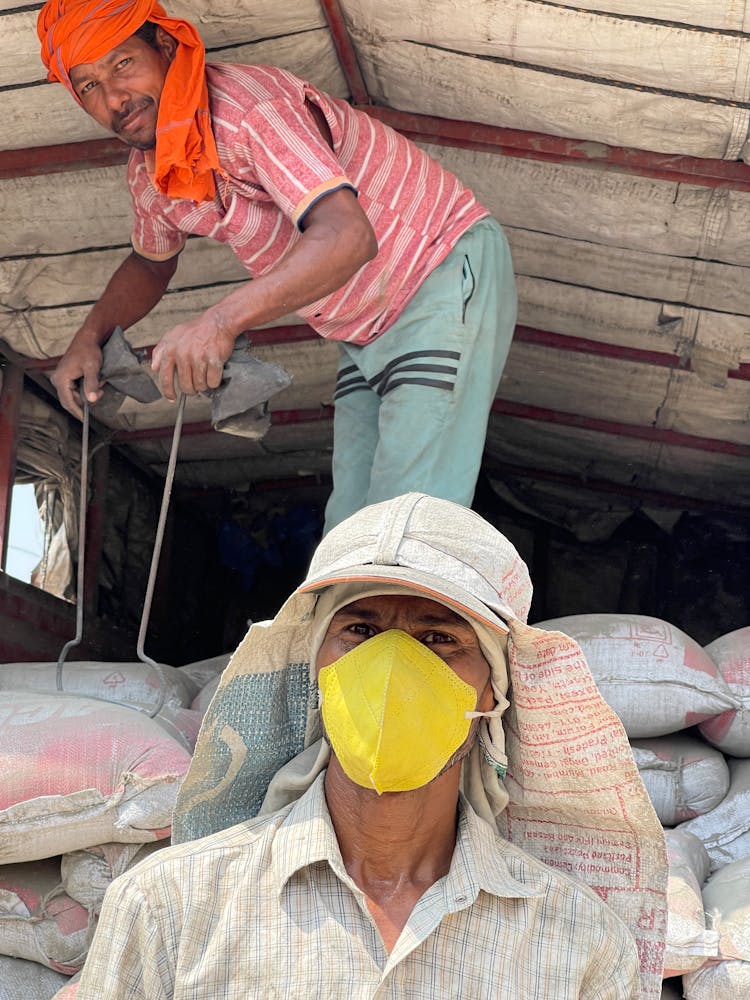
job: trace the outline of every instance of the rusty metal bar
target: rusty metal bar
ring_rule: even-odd
[[[750,167],[740,162],[654,152],[495,126],[481,123],[460,121],[399,111],[367,103],[367,94],[357,104],[358,109],[382,121],[416,141],[561,164],[569,163],[612,170],[664,181],[750,192]],[[0,151],[0,179],[116,165],[126,162],[128,150],[118,139],[104,139],[45,147]]]
[[[346,26],[339,0],[320,0],[322,8],[329,25],[334,46],[343,72],[348,84],[351,95],[355,103],[360,106],[369,106],[370,99],[354,46]]]
[[[744,458],[750,458],[750,446],[724,440],[690,435],[669,429],[623,423],[499,399],[492,405],[492,412],[500,415],[562,426],[572,427],[615,436],[632,438],[670,446],[683,447],[701,451],[728,454]]]
[[[377,118],[415,141],[475,150],[513,157],[557,163],[577,163],[666,181],[750,192],[750,167],[741,162],[695,157],[613,146],[587,140],[573,139],[473,122],[459,121],[398,111],[380,106],[361,106],[361,110]]]
[[[0,394],[0,569],[5,570],[9,536],[9,530],[13,488],[15,480],[18,426],[23,388],[23,370],[15,364],[7,363],[2,370],[2,387]]]
[[[93,448],[91,454],[92,472],[87,516],[83,594],[84,615],[87,621],[94,619],[98,612],[99,579],[106,512],[106,498],[109,468],[110,447],[108,443],[102,443]]]
[[[582,353],[624,361],[630,361],[662,367],[692,371],[690,361],[675,354],[631,347],[546,331],[519,325],[515,329],[514,340],[525,343],[578,353]],[[248,331],[244,333],[253,346],[270,346],[276,344],[289,344],[321,339],[307,324],[294,324]],[[25,371],[41,372],[52,371],[60,358],[26,359],[23,365]],[[728,378],[750,381],[750,364],[744,363],[728,371]],[[144,352],[144,356],[150,356],[155,344],[138,350]]]

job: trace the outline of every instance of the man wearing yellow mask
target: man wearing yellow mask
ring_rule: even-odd
[[[516,1000],[633,1000],[660,996],[667,870],[661,829],[643,788],[621,725],[598,694],[580,650],[570,638],[524,625],[531,593],[526,567],[506,538],[466,508],[418,493],[365,508],[333,530],[320,544],[305,580],[271,623],[253,626],[231,660],[207,714],[175,815],[172,846],[117,881],[108,893],[77,1000],[136,1000],[301,997],[512,998]]]

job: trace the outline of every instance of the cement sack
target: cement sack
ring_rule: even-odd
[[[750,857],[750,759],[729,759],[730,790],[720,804],[710,812],[682,824],[679,829],[692,833],[702,841],[711,859],[712,872],[728,864]]]
[[[34,962],[0,954],[0,1000],[50,1000],[59,995],[59,990],[69,982],[69,978]]]
[[[0,953],[26,959],[48,967],[64,974],[71,975],[80,970],[87,954],[95,929],[95,916],[82,905],[69,897],[62,887],[58,858],[32,863],[0,866]]]
[[[99,660],[64,663],[60,681],[62,687],[58,689],[57,676],[57,664],[48,662],[0,664],[0,691],[35,691],[54,694],[60,691],[71,695],[88,697],[129,707],[156,718],[167,732],[193,753],[201,718],[188,707],[200,689],[191,678],[176,668],[165,665],[152,666],[143,662],[127,663],[107,663]]]
[[[168,837],[171,829],[171,815],[179,786],[190,764],[190,754],[145,714],[97,700],[26,692],[5,692],[0,700],[0,795],[0,864],[31,861],[110,842],[144,843]]]
[[[720,962],[686,975],[683,979],[684,993],[686,1000],[746,1000],[750,995],[750,963],[735,960]]]
[[[725,866],[714,873],[703,888],[703,901],[707,922],[717,931],[719,939],[719,958],[731,960],[735,959],[750,963],[750,857]]]
[[[157,850],[168,845],[168,840],[147,844],[121,844],[113,843],[96,846],[62,855],[60,866],[61,881],[65,892],[73,899],[97,915],[100,911],[104,893],[114,879]]]
[[[668,903],[668,923],[664,962],[664,974],[665,978],[696,970],[718,955],[718,933],[706,926],[702,895],[702,888],[710,869],[710,859],[701,841],[691,834],[677,830],[666,830],[665,834],[669,860]]]
[[[128,706],[150,715],[155,714],[165,705],[187,708],[201,687],[179,669],[166,665],[153,666],[142,662],[123,662],[81,661],[64,663],[58,688],[57,663],[41,662],[0,664],[0,690],[22,690],[55,693],[62,691],[68,694],[93,698]]]
[[[712,658],[729,689],[738,703],[737,707],[702,723],[700,729],[703,736],[712,744],[731,756],[750,757],[750,626],[723,635],[706,646],[705,650]]]
[[[718,806],[728,792],[730,784],[729,768],[723,754],[698,738],[683,733],[644,740],[630,740],[637,767],[655,810],[662,824],[671,827],[708,812]]]
[[[199,712],[204,715],[216,690],[217,690],[220,680],[220,675],[217,675],[203,687],[191,704],[191,709]]]
[[[80,975],[76,975],[60,990],[50,999],[53,1000],[75,1000],[78,990],[80,979]]]
[[[226,653],[217,656],[187,664],[177,668],[179,672],[190,680],[195,686],[196,692],[201,689],[213,679],[220,676],[228,664],[232,654]]]
[[[626,614],[589,614],[563,617],[537,623],[535,627],[563,632],[576,640],[582,649],[601,694],[621,720],[629,737],[646,738],[677,732],[738,707],[711,657],[688,635],[663,620],[646,616]]]

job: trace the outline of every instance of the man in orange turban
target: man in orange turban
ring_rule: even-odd
[[[41,54],[50,80],[62,83],[89,115],[132,147],[127,178],[134,211],[133,251],[115,272],[58,365],[52,378],[64,407],[80,416],[79,379],[87,402],[100,399],[101,347],[116,326],[126,329],[149,313],[165,293],[189,234],[206,235],[229,245],[253,277],[198,315],[168,331],[153,351],[152,365],[166,398],[217,388],[236,339],[245,331],[297,311],[320,335],[340,342],[340,366],[335,395],[333,491],[326,513],[327,529],[363,506],[414,489],[470,506],[480,465],[488,417],[512,337],[516,312],[516,294],[508,245],[502,230],[460,181],[403,136],[286,71],[267,66],[206,64],[204,45],[192,24],[169,16],[155,0],[48,0],[37,17]]]

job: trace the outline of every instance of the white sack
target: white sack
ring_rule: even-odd
[[[537,623],[535,627],[560,631],[574,638],[582,648],[601,694],[621,719],[629,737],[644,738],[664,735],[682,730],[738,706],[710,657],[695,640],[665,621],[647,616],[628,614],[589,614],[563,617]]]
[[[666,830],[665,834],[669,859],[668,902],[668,923],[664,962],[664,977],[678,976],[701,967],[709,959],[718,955],[718,932],[707,928],[701,890],[710,870],[710,859],[701,841],[691,834],[677,830]]]
[[[745,627],[722,636],[706,646],[705,650],[712,658],[737,703],[737,707],[702,723],[700,729],[703,736],[711,743],[729,755],[740,757],[750,757],[750,627]]]
[[[81,973],[78,973],[67,982],[50,1000],[74,1000],[77,994],[80,982]]]
[[[201,689],[212,680],[220,675],[228,664],[232,654],[226,653],[217,656],[187,664],[177,668],[180,673],[185,676],[195,685],[196,691]]]
[[[730,960],[707,966],[695,972],[687,974],[683,977],[684,993],[686,1000],[744,1000],[750,996],[750,963],[737,960]]]
[[[202,688],[191,704],[191,708],[203,715],[207,710],[211,700],[218,687],[220,680],[220,675],[217,675]]]
[[[671,827],[708,812],[718,806],[728,792],[730,784],[729,768],[722,753],[695,737],[684,734],[676,734],[651,739],[631,741],[635,762],[655,810],[663,825]]]
[[[750,857],[750,759],[729,759],[730,789],[720,804],[710,812],[680,825],[679,829],[692,833],[702,841],[711,858],[712,870],[716,870],[735,861]]]
[[[111,843],[65,854],[61,857],[60,870],[62,885],[67,895],[98,915],[106,890],[113,880],[158,849],[168,845],[168,840],[147,844],[123,844]]]
[[[70,976],[81,969],[95,930],[95,915],[66,894],[61,883],[60,866],[57,858],[33,863],[0,866],[0,953],[22,958],[41,964]]]
[[[176,668],[161,664],[155,667],[142,662],[126,662],[80,661],[64,663],[60,679],[61,689],[57,685],[57,664],[49,662],[14,663],[0,664],[0,690],[33,691],[55,694],[60,690],[66,694],[88,697],[129,707],[155,718],[168,733],[192,753],[202,719],[188,707],[200,688],[188,675]]]
[[[178,788],[188,768],[191,755],[144,713],[91,699],[23,692],[5,692],[0,702],[0,775],[0,864],[35,860],[110,842],[143,843],[168,837],[171,829],[171,816]]]
[[[142,662],[73,661],[64,663],[60,679],[61,689],[57,685],[57,664],[50,662],[10,663],[0,664],[0,690],[23,690],[56,693],[60,690],[68,694],[93,698],[128,706],[149,714],[155,713],[164,705],[188,707],[199,688],[188,675],[177,668],[160,664],[157,668]]]
[[[68,977],[33,962],[0,954],[0,1000],[53,1000],[62,986],[67,985]]]
[[[719,941],[719,956],[724,959],[735,959],[750,963],[750,857],[725,866],[713,874],[703,889],[703,901],[707,920],[718,933]]]

